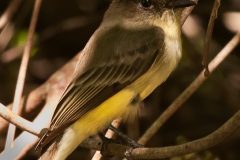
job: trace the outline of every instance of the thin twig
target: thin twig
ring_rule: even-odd
[[[39,136],[40,133],[42,128],[39,128],[38,126],[31,122],[26,120],[19,116],[15,114],[10,110],[6,107],[0,103],[0,116],[9,122],[13,124],[19,128],[24,131],[26,131],[36,136]]]
[[[12,18],[16,12],[20,5],[22,1],[23,0],[13,0],[5,11],[0,18],[0,34],[9,21],[11,21]]]
[[[178,110],[181,106],[199,87],[206,79],[203,75],[204,70],[198,76],[189,86],[189,87],[184,90],[178,97],[158,118],[144,134],[139,140],[138,143],[143,144],[143,145],[147,143],[151,137],[155,134],[164,123]],[[239,31],[218,54],[211,62],[209,66],[209,68],[213,71],[231,52],[239,43],[240,39],[240,31]]]
[[[20,103],[21,98],[24,84],[28,62],[32,44],[32,40],[34,35],[35,30],[39,12],[41,3],[41,0],[36,0],[33,12],[31,19],[29,31],[27,39],[27,42],[25,47],[23,56],[18,77],[15,93],[13,107],[12,109],[13,113],[18,113],[18,107]],[[5,149],[9,149],[13,145],[12,142],[15,132],[15,126],[14,126],[10,124],[9,127],[6,143]]]
[[[28,35],[27,40],[27,42],[24,51],[22,60],[18,77],[17,85],[15,93],[13,108],[13,112],[16,113],[17,113],[20,99],[22,95],[23,88],[26,75],[27,68],[30,54],[31,50],[32,43],[36,26],[37,21],[40,8],[41,2],[41,0],[36,0],[32,16],[30,26]]]
[[[204,47],[203,55],[203,59],[202,63],[205,68],[204,76],[207,77],[211,74],[210,73],[208,66],[208,56],[210,44],[212,36],[213,29],[215,21],[215,20],[217,17],[218,9],[220,6],[220,0],[215,0],[213,8],[211,14],[209,22],[207,31],[206,36]]]

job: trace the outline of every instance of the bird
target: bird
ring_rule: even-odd
[[[195,1],[187,0],[113,0],[106,12],[100,25],[91,37],[82,51],[71,80],[60,99],[53,114],[50,125],[47,131],[39,141],[36,147],[36,151],[41,151],[40,160],[64,160],[69,156],[84,139],[101,131],[107,128],[113,120],[120,117],[127,122],[131,122],[138,114],[141,102],[169,77],[170,73],[175,69],[180,59],[182,54],[180,22],[181,14],[184,8],[189,6],[196,5]]]

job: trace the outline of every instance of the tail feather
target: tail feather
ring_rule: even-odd
[[[59,143],[63,135],[62,133],[61,135],[59,135],[55,138],[49,143],[45,146],[43,148],[40,155],[39,160],[55,160],[55,157],[58,150]]]

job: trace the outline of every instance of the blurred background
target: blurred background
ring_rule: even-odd
[[[99,25],[102,19],[104,13],[112,0],[73,0],[69,1],[63,0],[54,0],[48,1],[44,0],[42,3],[35,35],[35,44],[32,50],[27,73],[26,84],[24,90],[24,94],[28,93],[39,86],[44,82],[55,72],[79,52],[85,45],[89,38]],[[240,109],[240,46],[238,46],[211,75],[204,83],[190,98],[167,122],[147,144],[146,147],[158,147],[181,144],[187,142],[204,137],[217,129],[235,113]],[[131,137],[136,140],[141,136],[154,121],[195,78],[203,69],[201,64],[204,41],[207,27],[211,11],[214,1],[199,0],[199,2],[182,28],[183,56],[178,68],[174,71],[167,81],[145,100],[138,120],[130,127],[122,124],[120,128]],[[3,31],[0,37],[0,102],[5,105],[12,103],[23,49],[25,43],[34,2],[23,0],[21,6],[12,20]],[[214,28],[210,51],[209,59],[212,59],[228,42],[240,28],[240,0],[224,0],[221,4]],[[215,146],[201,152],[193,154],[171,158],[171,160],[189,159],[224,160],[235,160],[240,159],[240,129],[238,128],[223,141]],[[94,151],[84,149],[79,147],[67,160],[84,159],[90,159]],[[0,15],[3,13],[11,1],[0,1]],[[37,159],[35,155],[31,152],[23,159]],[[3,149],[6,136],[0,138],[0,148]],[[111,159],[120,159],[116,156]]]

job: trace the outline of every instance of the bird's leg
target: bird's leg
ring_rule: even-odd
[[[134,148],[144,147],[142,146],[144,145],[139,144],[124,134],[118,130],[112,125],[109,125],[108,129],[112,130],[114,132],[124,140],[128,143]],[[143,106],[142,101],[142,100],[139,93],[135,95],[129,104],[128,108],[129,107],[139,108],[142,104]]]
[[[131,153],[134,148],[139,148],[144,147],[144,146],[136,142],[121,132],[114,127],[114,126],[111,125],[107,128],[113,131],[114,132],[124,140],[132,146],[124,153],[124,154],[127,159],[131,159]]]
[[[113,131],[124,140],[128,143],[134,148],[139,148],[144,146],[136,142],[121,132],[114,127],[114,126],[111,125],[107,128]]]
[[[111,125],[107,128],[109,129],[116,133],[119,136],[124,140],[132,146],[124,153],[126,154],[124,154],[127,159],[131,159],[131,153],[134,148],[139,148],[144,146],[136,142],[118,130],[113,126]],[[118,140],[110,139],[104,136],[102,132],[98,133],[99,137],[101,138],[102,142],[101,154],[104,156],[106,156],[111,157],[115,155],[110,154],[107,152],[106,151],[107,144],[112,143],[122,144],[120,140]]]
[[[106,137],[105,136],[103,133],[99,132],[98,134],[102,141],[102,145],[100,153],[104,156],[111,157],[115,155],[110,154],[107,152],[106,151],[107,144],[112,143],[122,144],[121,143],[121,141],[119,140],[110,139]]]

